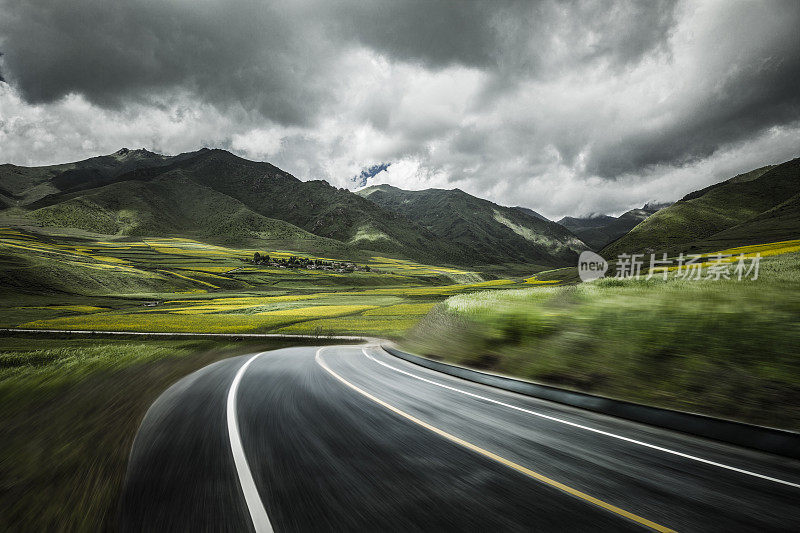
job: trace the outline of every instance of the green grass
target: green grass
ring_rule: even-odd
[[[133,439],[144,414],[151,404],[168,386],[182,377],[215,361],[236,355],[286,346],[286,341],[247,342],[192,340],[136,340],[6,336],[0,338],[0,420],[3,428],[0,439],[0,531],[93,531],[113,529],[118,500]]]
[[[104,186],[52,205],[31,211],[28,216],[45,226],[78,228],[101,234],[135,236],[180,234],[206,236],[215,236],[229,242],[239,243],[247,239],[287,239],[312,242],[324,240],[291,224],[262,216],[248,209],[240,202],[188,180],[178,171],[148,182],[127,181]]]
[[[800,362],[796,354],[800,339],[800,253],[789,253],[762,259],[760,279],[744,281],[624,280],[610,279],[574,286],[486,292],[451,297],[413,328],[403,342],[407,348],[426,355],[537,381],[659,406],[702,413],[795,430],[800,429]]]

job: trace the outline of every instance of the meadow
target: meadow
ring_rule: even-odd
[[[256,251],[274,258],[287,258],[292,255],[329,261],[350,259],[345,257],[321,257],[290,250],[229,248],[184,238],[102,239],[96,236],[35,233],[14,228],[0,228],[0,274],[2,281],[0,327],[45,329],[159,332],[350,334],[397,336],[421,318],[436,303],[449,296],[460,293],[512,286],[524,280],[500,279],[485,280],[483,274],[444,266],[429,266],[407,260],[376,255],[359,264],[370,271],[342,272],[258,265],[248,261]]]
[[[800,336],[800,240],[728,249],[708,255],[700,268],[700,278],[708,278],[715,263],[738,261],[739,253],[750,259],[760,253],[759,278],[703,279],[682,279],[672,269],[664,280],[661,273],[624,279],[608,278],[575,285],[481,292],[453,296],[434,308],[401,342],[410,351],[451,362],[558,386],[654,405],[795,430],[800,430],[800,365],[796,356]]]

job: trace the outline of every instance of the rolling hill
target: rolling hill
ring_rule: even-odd
[[[250,238],[316,240],[321,238],[284,221],[268,218],[254,212],[239,201],[193,181],[181,171],[174,170],[147,181],[132,180],[115,183],[62,197],[62,201],[30,211],[29,216],[48,226],[74,227],[101,234],[137,236],[176,234],[206,236],[221,236],[232,241]]]
[[[603,249],[601,253],[606,257],[614,257],[621,253],[680,252],[702,251],[738,245],[772,242],[797,238],[800,233],[800,158],[775,166],[763,167],[689,194],[671,206],[661,210],[640,223],[627,234]]]
[[[490,264],[519,262],[551,266],[561,264],[572,265],[586,245],[568,230],[558,224],[527,213],[517,208],[505,207],[470,195],[460,190],[429,189],[420,191],[409,191],[386,185],[379,185],[362,189],[357,193],[383,208],[416,221],[438,237],[457,245],[479,261]]]

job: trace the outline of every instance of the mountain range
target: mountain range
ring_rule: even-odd
[[[387,185],[378,185],[359,190],[358,194],[388,211],[409,217],[437,236],[457,246],[482,262],[498,264],[507,262],[545,264],[555,262],[563,264],[573,263],[578,253],[589,248],[566,228],[542,217],[530,214],[524,209],[507,207],[470,195],[460,190],[430,189],[418,191],[410,191]]]
[[[308,251],[343,254],[374,253],[393,255],[437,264],[488,265],[522,262],[544,267],[570,265],[586,246],[569,231],[551,222],[456,191],[392,191],[415,198],[406,210],[386,201],[386,190],[376,196],[339,189],[322,180],[302,181],[268,163],[250,161],[220,149],[205,149],[169,157],[144,150],[122,149],[116,153],[67,164],[38,167],[0,165],[0,220],[8,224],[74,228],[99,234],[122,236],[189,236],[227,242],[248,242]],[[416,201],[429,195],[432,202],[420,204]]]
[[[66,164],[37,167],[0,164],[0,225],[67,228],[117,237],[184,236],[214,241],[358,258],[376,254],[407,258],[427,263],[473,266],[525,265],[532,270],[574,265],[579,253],[587,249],[599,250],[608,258],[622,253],[685,252],[800,238],[800,159],[757,169],[688,194],[673,205],[647,204],[618,216],[565,217],[555,223],[525,206],[505,207],[457,189],[404,190],[388,185],[369,186],[356,192],[337,188],[321,180],[302,181],[269,163],[251,161],[220,149],[203,149],[170,157],[145,150],[122,149],[115,153]]]

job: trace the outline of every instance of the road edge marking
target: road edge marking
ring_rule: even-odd
[[[395,367],[387,363],[380,361],[367,353],[366,348],[362,348],[362,352],[365,356],[373,361],[390,369],[428,383],[469,396],[529,414],[542,418],[631,443],[705,464],[747,475],[800,489],[800,484],[787,481],[755,472],[713,461],[675,450],[609,432],[548,415],[469,392],[425,378]]]
[[[587,502],[644,526],[663,533],[674,532],[673,530],[599,499],[545,476],[467,441],[423,421],[376,397],[353,384],[331,369],[321,357],[321,352],[327,347],[322,347],[316,351],[315,360],[325,371],[345,385],[376,403],[402,417],[452,442],[513,469],[534,479]]]
[[[236,397],[239,385],[247,369],[253,361],[265,352],[261,352],[250,357],[238,370],[228,391],[226,409],[227,425],[230,444],[240,485],[245,497],[245,501],[251,517],[255,531],[259,533],[271,533],[273,529],[256,486],[244,452],[239,431],[236,406]]]

